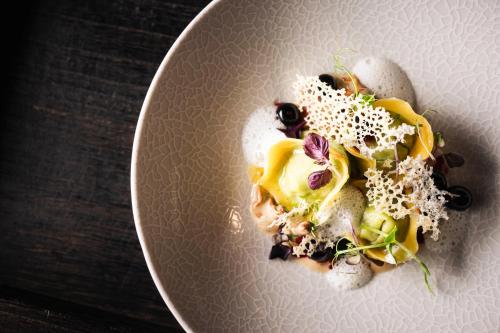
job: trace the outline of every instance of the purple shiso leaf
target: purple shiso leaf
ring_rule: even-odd
[[[328,162],[329,158],[329,143],[327,139],[319,135],[314,133],[309,133],[304,140],[304,144],[303,148],[306,155],[311,158],[315,160],[319,164],[324,164]]]
[[[331,181],[332,177],[332,172],[328,169],[327,169],[320,171],[316,171],[310,174],[308,178],[308,185],[311,189],[315,190],[320,188],[326,185]]]
[[[445,175],[446,174],[447,174],[450,168],[460,167],[464,165],[465,161],[463,157],[459,154],[450,152],[445,154],[439,155],[434,163],[434,169],[440,172]]]
[[[465,162],[464,158],[460,155],[456,153],[450,152],[451,153],[446,153],[444,156],[446,159],[450,168],[459,167],[463,166]]]

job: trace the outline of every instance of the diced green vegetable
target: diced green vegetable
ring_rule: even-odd
[[[384,236],[375,233],[362,227],[364,224],[374,229],[380,230],[385,233],[389,233],[396,225],[396,221],[391,217],[384,213],[376,211],[374,207],[368,207],[365,211],[363,217],[361,227],[360,225],[359,237],[369,241],[370,242],[375,244],[384,242]]]

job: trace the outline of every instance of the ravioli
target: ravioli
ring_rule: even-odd
[[[418,250],[417,233],[417,225],[418,215],[414,214],[410,214],[407,218],[396,220],[392,219],[389,215],[381,212],[377,212],[372,206],[365,210],[362,223],[357,232],[361,245],[367,245],[383,243],[384,237],[376,233],[363,228],[363,226],[367,225],[372,228],[387,234],[395,227],[397,228],[396,235],[396,240],[405,247],[407,251],[397,246],[392,247],[392,256],[385,247],[379,248],[368,249],[365,254],[369,257],[378,260],[392,264],[401,263],[411,259],[412,255],[416,254]]]
[[[409,148],[408,156],[414,157],[421,156],[423,160],[428,158],[433,148],[434,140],[432,129],[428,121],[422,116],[414,112],[414,111],[408,102],[395,98],[377,99],[373,104],[373,108],[381,107],[395,115],[404,123],[418,127],[418,130],[415,134],[415,139]],[[354,147],[350,147],[346,146],[346,150],[357,159],[358,165],[363,174],[368,168],[376,169],[376,160],[363,155]]]
[[[310,205],[321,202],[329,195],[334,195],[339,192],[343,185],[347,182],[349,175],[349,164],[347,156],[343,148],[330,142],[330,160],[332,164],[331,168],[333,176],[330,182],[322,188],[314,190],[308,186],[308,177],[312,172],[325,169],[325,166],[319,165],[305,154],[303,148],[303,140],[297,139],[283,139],[271,147],[268,153],[267,165],[261,178],[259,184],[273,196],[278,204],[284,207],[285,209],[290,210],[304,202]]]
[[[404,90],[402,86],[412,87],[402,70],[389,72],[383,83],[371,80],[370,84],[378,88],[369,92],[358,79],[345,70],[349,79],[339,78],[329,73],[312,76],[298,76],[293,88],[296,97],[295,101],[275,101],[275,108],[269,107],[267,113],[250,118],[252,138],[245,131],[242,136],[252,187],[250,210],[258,226],[266,232],[272,233],[272,244],[268,259],[299,260],[315,270],[332,272],[327,277],[335,286],[344,289],[359,287],[368,281],[374,272],[380,271],[378,261],[384,262],[383,269],[413,260],[419,264],[426,285],[431,290],[428,268],[417,255],[420,245],[417,240],[417,233],[432,232],[431,239],[438,240],[441,221],[448,219],[446,208],[464,210],[471,206],[472,196],[464,186],[447,186],[446,174],[449,168],[446,164],[448,154],[437,148],[433,157],[434,136],[429,122],[421,115],[415,113],[411,106],[415,100],[413,90]],[[436,144],[443,149],[445,142],[440,137]],[[373,58],[363,62],[369,67]],[[379,62],[383,65],[396,66],[388,62]],[[457,158],[457,165],[464,163]]]

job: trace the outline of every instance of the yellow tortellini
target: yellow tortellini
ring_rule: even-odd
[[[323,201],[327,196],[336,194],[348,180],[349,176],[349,167],[347,155],[342,147],[331,142],[329,152],[332,165],[331,169],[333,174],[331,181],[323,187],[314,190],[308,187],[308,176],[313,172],[325,169],[325,165],[319,165],[312,159],[305,154],[303,148],[303,140],[287,138],[280,141],[272,146],[268,153],[267,163],[264,172],[258,183],[273,196],[278,204],[282,205],[285,209],[290,210],[297,206],[304,201],[309,205]]]
[[[411,258],[412,255],[416,254],[418,250],[417,233],[417,222],[418,216],[413,214],[404,219],[396,220],[384,213],[376,211],[374,207],[370,207],[365,210],[361,224],[357,231],[358,237],[362,245],[381,244],[384,240],[384,236],[372,231],[369,228],[379,230],[383,233],[388,234],[395,227],[397,228],[396,235],[396,240],[406,248],[408,252],[394,245],[391,256],[385,247],[375,248],[367,250],[365,254],[369,257],[378,260],[392,264],[401,263]],[[365,229],[364,226],[370,227]]]
[[[378,99],[374,102],[373,107],[382,107],[393,115],[398,117],[398,122],[402,122],[411,125],[418,126],[418,133],[416,132],[414,136],[410,137],[410,142],[406,142],[405,145],[398,144],[398,155],[408,155],[416,158],[419,154],[424,160],[428,158],[434,144],[434,138],[431,126],[426,118],[414,112],[410,104],[403,100],[395,98]],[[346,147],[347,151],[356,158],[360,171],[364,172],[369,168],[376,168],[377,164],[376,159],[370,158],[363,155],[354,147]],[[384,159],[394,156],[393,152],[389,152],[389,156],[384,156],[383,151],[377,159]]]

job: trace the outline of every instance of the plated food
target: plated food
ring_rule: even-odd
[[[464,162],[460,155],[445,151],[444,135],[432,128],[426,116],[432,111],[415,112],[415,95],[410,81],[400,67],[388,60],[371,57],[359,60],[351,72],[337,59],[335,72],[312,76],[298,76],[294,85],[295,101],[276,101],[274,106],[257,110],[249,117],[241,138],[252,181],[251,212],[258,227],[272,235],[273,244],[269,259],[294,260],[327,274],[330,281],[341,289],[351,289],[366,284],[375,272],[386,270],[409,261],[416,261],[422,270],[426,284],[430,288],[428,280],[429,270],[417,254],[424,241],[439,241],[441,223],[448,223],[448,209],[464,210],[471,206],[472,196],[466,188],[459,186],[447,187],[446,174],[451,168],[461,166]]]

